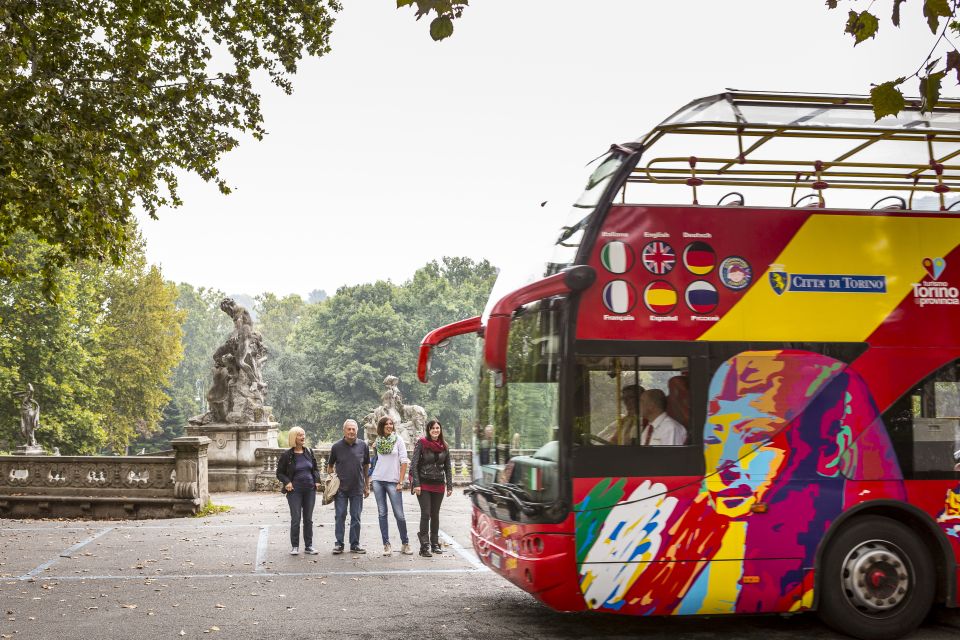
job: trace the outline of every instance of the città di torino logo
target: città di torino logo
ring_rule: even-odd
[[[840,293],[855,293],[859,294],[876,293],[883,294],[887,292],[886,275],[821,274],[801,274],[788,272],[784,266],[779,264],[771,264],[768,273],[768,282],[775,293],[779,296],[787,292]]]

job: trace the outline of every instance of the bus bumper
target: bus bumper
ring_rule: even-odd
[[[505,578],[553,609],[560,611],[579,611],[587,609],[579,585],[575,559],[575,540],[572,528],[572,520],[556,525],[531,525],[512,523],[497,520],[475,509],[471,530],[471,540],[475,551],[485,566]]]

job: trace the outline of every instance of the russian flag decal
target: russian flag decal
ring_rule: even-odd
[[[705,281],[699,280],[692,283],[688,286],[685,292],[685,301],[690,310],[697,314],[704,314],[712,312],[716,307],[719,301],[719,297],[717,289],[710,283]]]

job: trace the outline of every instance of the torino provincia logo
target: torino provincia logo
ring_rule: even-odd
[[[912,283],[914,302],[920,306],[960,305],[960,289],[947,281],[939,279],[946,268],[946,260],[940,256],[935,258],[923,258],[922,265],[926,273],[919,283]]]

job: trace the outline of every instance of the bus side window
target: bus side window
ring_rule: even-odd
[[[897,400],[882,416],[897,454],[904,478],[953,478],[960,469],[960,360],[955,360],[932,374]]]
[[[668,382],[667,409],[668,415],[686,428],[689,434],[690,426],[690,410],[689,387],[689,378],[685,375],[679,375],[671,378]]]
[[[690,417],[689,386],[686,374],[689,364],[687,356],[660,355],[653,356],[582,356],[578,358],[580,364],[579,389],[575,395],[574,440],[577,444],[595,446],[641,446],[649,444],[677,445],[690,444],[689,427]],[[669,430],[660,423],[665,419],[670,423],[679,423],[669,438],[664,434]],[[647,417],[642,398],[657,395],[655,399],[648,398]],[[671,411],[671,397],[674,408],[681,419],[675,418]],[[648,429],[655,420],[658,426],[655,435],[652,429]],[[656,420],[660,413],[666,413],[666,418]],[[653,410],[653,404],[659,408],[659,412]],[[684,431],[681,438],[677,432]]]

